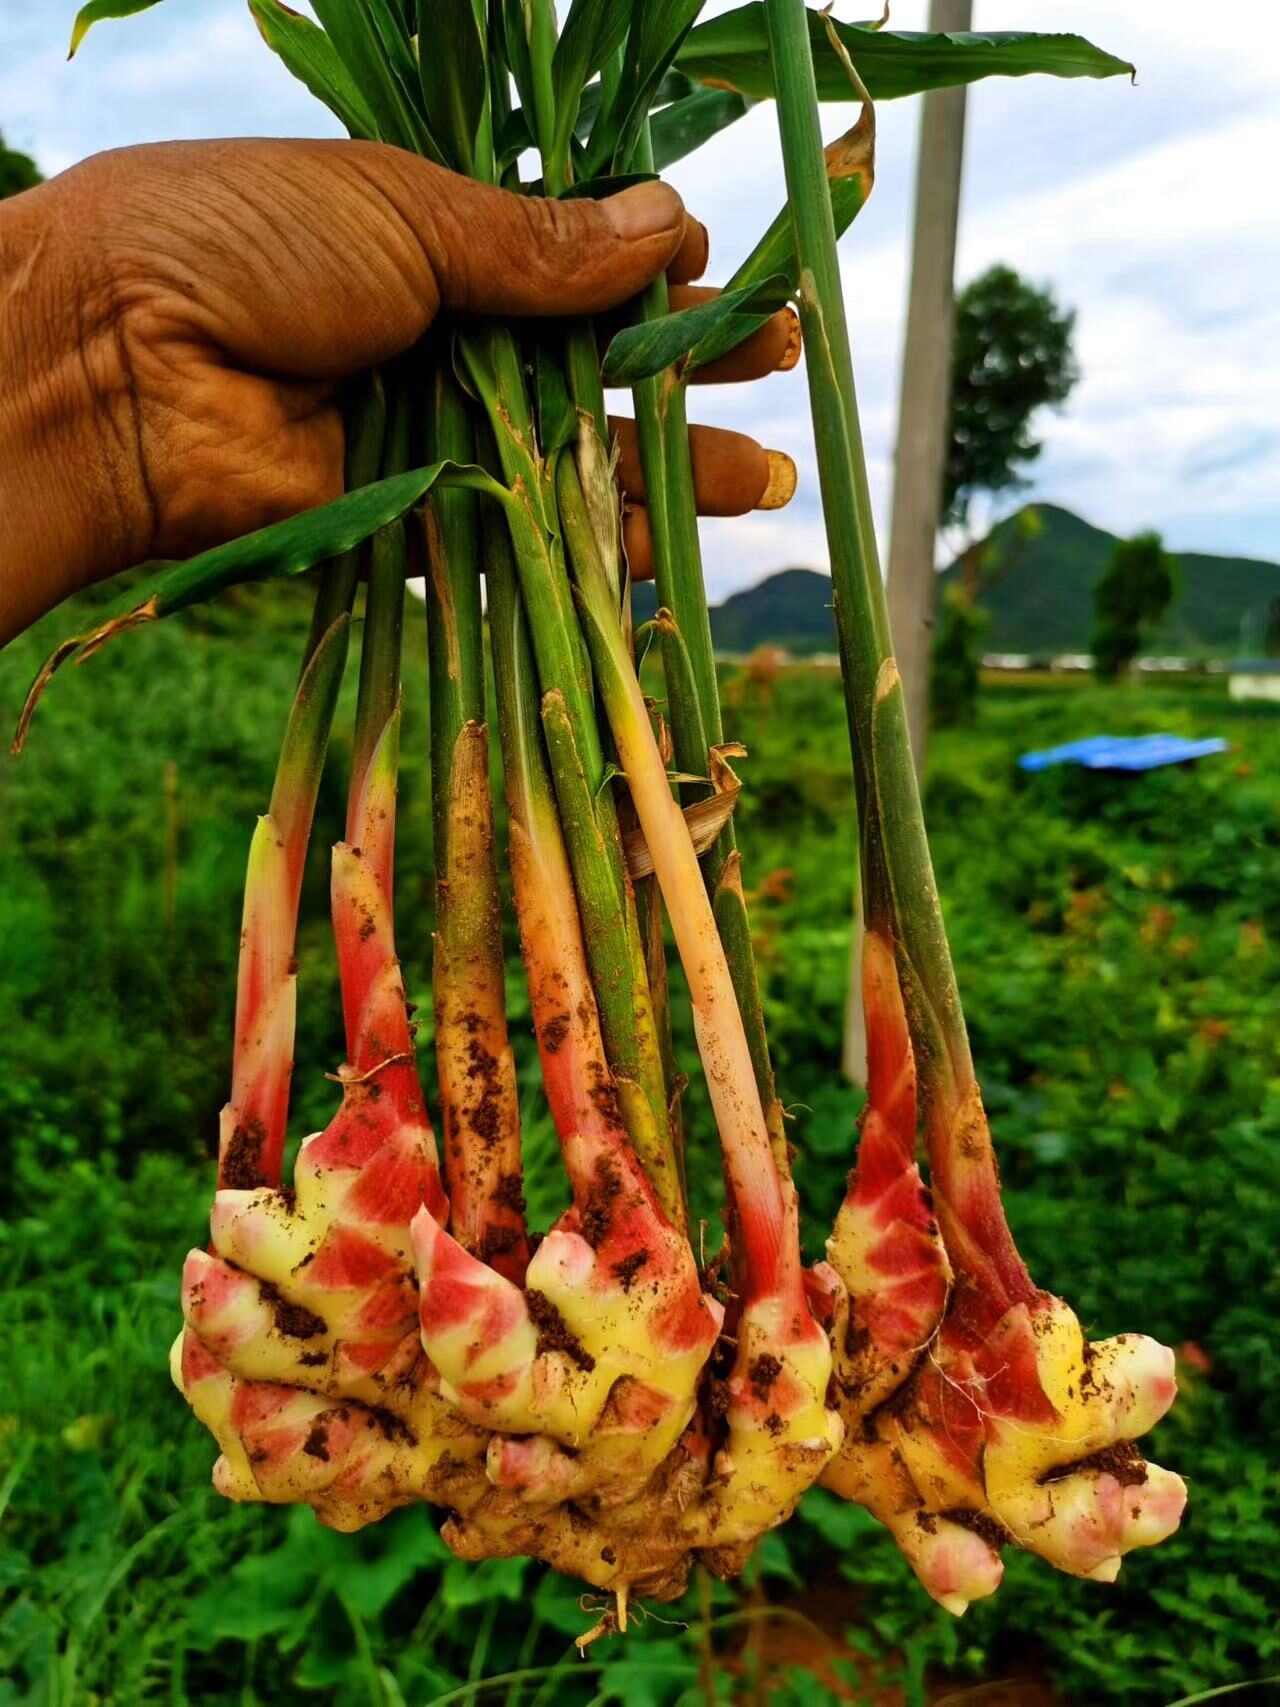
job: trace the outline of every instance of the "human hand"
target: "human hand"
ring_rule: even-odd
[[[605,201],[528,199],[452,174],[405,152],[371,143],[237,140],[143,146],[99,155],[0,208],[0,506],[7,523],[0,545],[0,644],[80,587],[150,557],[181,557],[334,498],[342,490],[343,430],[337,395],[342,381],[411,347],[439,312],[506,316],[595,314],[627,300],[665,267],[682,304],[707,261],[707,235],[666,184],[637,185]],[[788,464],[741,435],[701,428],[694,439],[700,509],[735,514],[789,495]],[[709,377],[746,379],[792,363],[798,351],[794,317],[785,309]],[[635,499],[644,495],[630,423],[620,423],[622,486]],[[629,518],[627,538],[638,574],[649,554],[642,507]]]

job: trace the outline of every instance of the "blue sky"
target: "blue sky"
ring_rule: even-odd
[[[1158,526],[1172,547],[1280,558],[1280,107],[1280,36],[1269,0],[1172,0],[1119,7],[1113,0],[974,0],[977,27],[1075,29],[1138,65],[1139,81],[994,80],[971,91],[958,272],[961,283],[998,259],[1047,284],[1077,312],[1082,381],[1064,414],[1048,416],[1033,495],[1062,503],[1119,532]],[[72,4],[0,0],[0,127],[51,173],[100,148],[142,140],[234,134],[332,134],[333,122],[281,69],[262,46],[241,0],[169,0],[149,15],[96,29],[72,66],[64,58]],[[877,192],[844,243],[844,269],[877,511],[886,516],[901,337],[917,103],[882,105]],[[801,491],[787,512],[707,525],[707,576],[717,597],[787,563],[827,566],[801,372],[745,388],[702,389],[694,398],[696,417],[738,427],[793,453],[801,469]],[[782,203],[782,180],[772,108],[763,105],[671,175],[688,202],[713,228],[713,277],[726,275]],[[906,29],[924,25],[925,0],[899,0],[891,22]],[[827,127],[834,135],[853,115],[831,107]]]

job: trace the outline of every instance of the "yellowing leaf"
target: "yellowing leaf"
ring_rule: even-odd
[[[75,19],[67,58],[73,58],[85,36],[93,25],[104,20],[119,19],[140,13],[159,3],[159,0],[90,0],[82,6]]]

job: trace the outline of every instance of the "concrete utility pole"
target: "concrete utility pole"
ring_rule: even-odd
[[[887,592],[896,657],[903,680],[916,770],[923,770],[928,732],[928,684],[935,595],[935,553],[946,452],[954,310],[954,270],[966,111],[965,87],[934,91],[924,97],[917,168],[910,290],[901,381],[898,435],[895,459]],[[972,0],[930,0],[928,28],[932,31],[966,31],[972,28]]]

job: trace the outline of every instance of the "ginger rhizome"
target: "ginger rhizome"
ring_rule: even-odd
[[[308,1503],[322,1522],[349,1531],[407,1504],[435,1505],[459,1557],[535,1556],[614,1595],[619,1627],[632,1594],[678,1595],[695,1560],[727,1577],[819,1481],[884,1523],[929,1594],[954,1613],[998,1588],[1006,1545],[1100,1584],[1178,1525],[1186,1489],[1136,1446],[1174,1400],[1172,1354],[1137,1333],[1089,1343],[1071,1307],[1030,1279],[1008,1226],[929,858],[878,563],[836,244],[874,184],[874,95],[914,93],[998,71],[1113,75],[1130,68],[1073,36],[914,37],[807,13],[801,0],[764,0],[742,46],[725,55],[722,20],[574,0],[561,35],[551,0],[524,0],[491,29],[480,11],[314,0],[315,24],[270,0],[251,0],[264,39],[358,138],[390,143],[505,191],[597,195],[666,164],[761,95],[776,99],[789,199],[721,298],[672,315],[665,278],[653,279],[604,353],[595,322],[438,321],[416,349],[349,390],[346,496],[165,571],[122,611],[58,649],[32,689],[18,737],[57,666],[238,582],[319,571],[315,615],[269,807],[251,838],[228,1097],[208,1243],[187,1257],[173,1378],[218,1445],[214,1484],[231,1499]],[[789,367],[804,340],[859,824],[868,1092],[846,1192],[822,1262],[802,1262],[803,1118],[793,1158],[774,1074],[735,828],[732,732],[724,729],[700,551],[685,389],[769,322]],[[332,852],[330,903],[346,1040],[333,1116],[284,1173],[298,992],[295,947],[304,865],[362,577],[367,581],[345,835]],[[395,805],[402,752],[429,754],[435,886],[434,937],[402,911],[415,972],[430,970],[438,1148],[395,940]],[[528,1227],[507,949],[518,933],[541,1082],[573,1201],[549,1230]],[[641,634],[632,627],[624,530],[604,387],[632,387],[645,521],[661,608]],[[681,1090],[700,1068],[724,1164],[724,1239],[691,1226]],[[400,691],[406,609],[425,619],[430,728],[404,727]],[[667,978],[687,992],[698,1062],[676,1059]],[[817,102],[854,95],[859,122],[824,152]],[[783,500],[795,470],[775,453],[764,505]],[[74,43],[104,14],[82,11]]]

